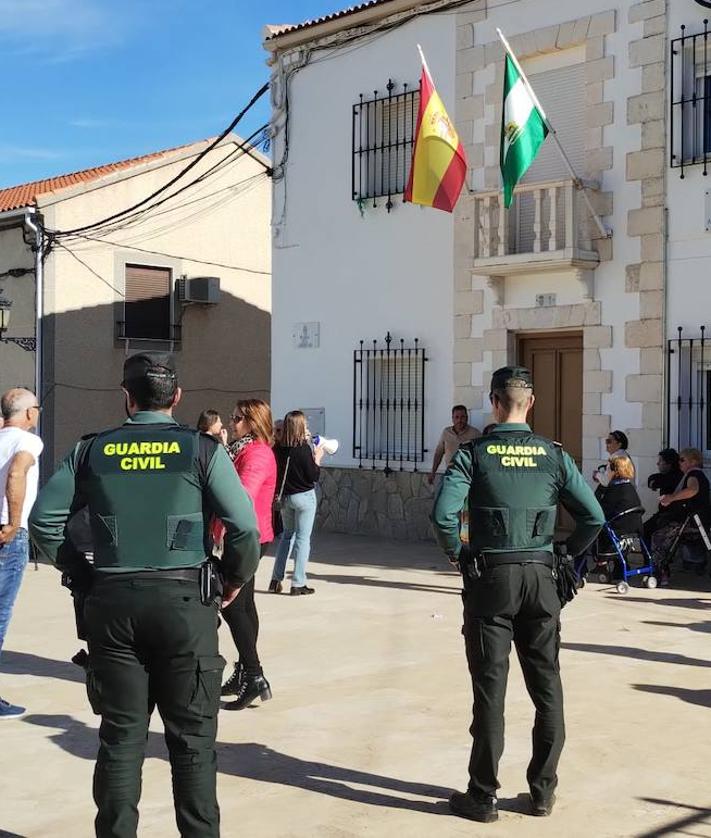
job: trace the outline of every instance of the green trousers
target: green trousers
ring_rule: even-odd
[[[225,662],[218,654],[217,608],[201,604],[197,581],[161,580],[158,573],[155,579],[103,578],[96,582],[84,605],[89,651],[87,690],[93,711],[101,716],[100,745],[95,768],[93,790],[98,811],[95,822],[97,838],[136,838],[142,769],[150,717],[156,705],[163,721],[171,765],[174,803],[178,830],[182,838],[216,838],[219,834],[219,810],[216,797],[216,759],[215,744],[222,672]]]
[[[497,777],[499,761],[504,748],[504,707],[512,640],[516,648],[528,692],[535,706],[532,757],[527,770],[527,779],[532,796],[538,801],[548,799],[557,785],[557,767],[565,738],[562,689],[559,667],[560,623],[560,605],[551,569],[539,564],[504,565],[487,570],[477,579],[469,582],[464,592],[464,634],[467,657],[474,693],[473,720],[470,730],[473,740],[469,769],[469,793],[477,799],[495,797],[499,786]]]

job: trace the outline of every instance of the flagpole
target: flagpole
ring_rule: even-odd
[[[581,191],[586,204],[603,239],[612,237],[612,232],[604,226],[600,217],[593,207],[584,185],[576,173],[572,164],[566,152],[559,139],[556,131],[549,119],[517,58],[513,52],[506,38],[499,27],[496,31],[508,54],[517,70],[524,85],[541,115],[549,131],[572,178],[577,189]]]
[[[429,68],[422,49],[420,44],[418,42],[417,46],[421,59],[423,65],[428,75],[432,78]]]

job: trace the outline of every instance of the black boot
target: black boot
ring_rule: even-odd
[[[258,698],[263,702],[272,698],[272,692],[268,681],[264,678],[263,674],[257,675],[251,675],[245,674],[236,693],[236,700],[223,705],[223,709],[228,710],[241,710],[250,705]]]
[[[449,799],[449,808],[452,813],[458,816],[483,823],[488,823],[495,822],[498,818],[498,812],[495,798],[482,798],[476,799],[468,793],[454,792]]]
[[[244,668],[240,661],[234,664],[234,670],[232,674],[221,688],[221,696],[237,695],[239,691],[242,682],[245,676]]]

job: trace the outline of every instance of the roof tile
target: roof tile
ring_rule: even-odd
[[[188,148],[196,143],[189,144],[91,168],[36,181],[0,189],[0,212],[8,211],[34,205],[38,196],[53,192],[85,182],[89,182],[122,170],[169,155],[177,151]]]

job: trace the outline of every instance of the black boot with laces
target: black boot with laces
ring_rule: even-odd
[[[234,670],[229,678],[221,688],[221,696],[237,695],[241,684],[245,676],[243,663],[237,662],[234,666]]]
[[[241,710],[250,705],[259,698],[263,702],[272,698],[272,692],[268,681],[264,678],[263,674],[255,675],[245,674],[236,695],[236,700],[223,705],[223,709],[228,710]]]

